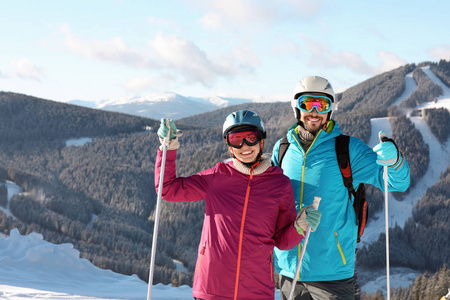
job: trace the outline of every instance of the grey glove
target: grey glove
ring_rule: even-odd
[[[298,214],[295,223],[294,221],[294,226],[297,230],[302,236],[307,229],[308,225],[311,226],[311,232],[314,232],[317,228],[320,222],[321,217],[322,213],[320,211],[316,211],[313,207],[313,204],[302,209]]]

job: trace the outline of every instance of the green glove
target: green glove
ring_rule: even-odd
[[[167,126],[166,121],[167,119],[163,118],[161,119],[161,123],[157,133],[160,139],[164,139],[168,134],[170,128],[170,137],[169,139],[171,140],[176,138],[175,134],[177,133],[177,129],[172,119],[168,119],[169,120],[169,127]]]
[[[304,208],[298,213],[296,221],[294,222],[294,226],[297,230],[301,234],[307,230],[308,225],[311,226],[311,231],[314,232],[317,228],[320,222],[321,217],[322,213],[320,211],[316,211],[313,207],[312,205],[311,205]]]

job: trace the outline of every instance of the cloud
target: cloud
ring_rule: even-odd
[[[189,5],[195,4],[201,9],[207,11],[201,20],[202,25],[212,28],[218,28],[224,24],[230,25],[237,24],[239,29],[242,30],[242,26],[251,23],[259,23],[260,25],[269,24],[275,21],[281,22],[300,17],[311,17],[318,13],[322,6],[322,0],[279,0],[275,1],[271,0],[230,0],[226,1],[220,0],[188,0]]]
[[[149,67],[151,68],[160,66],[157,62],[148,58],[140,51],[127,46],[119,36],[106,41],[87,41],[82,38],[74,35],[67,24],[62,24],[61,31],[64,35],[65,44],[69,50],[79,55],[89,58],[96,59],[129,65],[137,67]]]
[[[149,41],[148,44],[155,50],[156,54],[162,61],[165,67],[171,69],[176,70],[182,73],[188,82],[198,81],[205,83],[211,78],[214,72],[214,65],[208,58],[205,52],[201,51],[194,43],[183,40],[175,36],[166,36],[159,32],[153,41]]]
[[[443,45],[441,46],[437,46],[429,49],[429,52],[431,56],[438,60],[445,59],[445,60],[449,60],[450,58],[450,45]]]
[[[230,0],[224,1],[220,0],[204,1],[203,4],[210,8],[213,12],[222,16],[230,23],[236,23],[243,24],[252,21],[260,19],[271,19],[271,12],[265,5],[261,5],[260,1],[250,0]]]
[[[65,43],[69,50],[84,57],[126,65],[138,68],[143,68],[159,74],[166,73],[158,76],[164,78],[168,76],[172,79],[181,80],[189,85],[199,83],[207,87],[211,87],[217,79],[224,77],[230,79],[239,74],[251,72],[259,62],[255,54],[246,49],[231,50],[225,54],[208,54],[191,41],[184,40],[176,36],[165,35],[161,32],[157,33],[155,37],[147,43],[149,47],[145,49],[132,49],[119,37],[115,37],[109,40],[93,41],[88,41],[73,34],[68,25],[64,24],[61,29],[64,35]],[[126,83],[124,87],[131,89],[150,84],[148,80],[137,85],[135,79]]]
[[[214,81],[220,77],[225,77],[232,78],[238,74],[250,72],[258,62],[255,58],[255,54],[249,54],[249,49],[234,50],[225,55],[213,55],[213,60],[192,42],[183,40],[175,36],[167,36],[159,32],[153,41],[149,41],[149,45],[153,49],[165,68],[176,72],[182,75],[186,83],[200,83],[208,87],[212,85]]]
[[[209,13],[205,15],[200,19],[200,24],[202,24],[204,28],[216,29],[221,28],[223,24],[222,19],[222,18],[219,14],[215,13]]]
[[[407,64],[406,60],[398,56],[394,53],[384,51],[380,51],[378,54],[382,61],[381,65],[377,66],[373,68],[374,75],[378,74],[395,69],[396,68]]]
[[[233,50],[233,60],[237,62],[241,66],[245,69],[250,71],[257,67],[260,63],[260,61],[258,57],[251,48],[247,47],[240,47]]]
[[[35,66],[32,62],[25,58],[23,58],[18,60],[14,60],[11,65],[14,70],[15,74],[22,78],[27,79],[31,79],[40,82],[44,78],[44,74],[41,68]]]
[[[361,58],[360,54],[348,51],[342,51],[332,52],[324,43],[313,41],[305,37],[303,37],[311,55],[308,64],[315,67],[321,67],[326,69],[331,68],[337,68],[342,67],[350,70],[355,73],[363,75],[376,75],[396,68],[403,65],[407,64],[407,61],[393,53],[384,51],[380,51],[378,55],[382,61],[380,65],[375,66],[369,64]]]
[[[171,72],[164,72],[154,76],[145,76],[135,77],[128,80],[126,82],[122,87],[126,90],[130,92],[136,93],[147,92],[166,92],[172,90],[179,90],[179,85],[177,75]]]
[[[326,68],[332,68],[343,67],[348,68],[357,73],[362,74],[371,74],[372,72],[371,67],[365,62],[362,59],[358,54],[348,51],[344,51],[332,52],[325,44],[311,40],[307,37],[303,37],[309,50],[311,56],[308,63],[311,66]]]
[[[277,1],[277,3],[284,3],[287,7],[291,13],[290,14],[290,15],[295,17],[302,16],[310,16],[312,17],[318,13],[319,13],[323,5],[323,0],[280,0],[282,1]]]
[[[163,27],[165,28],[169,28],[172,30],[180,31],[182,28],[179,24],[173,20],[169,20],[164,18],[151,16],[147,18],[148,23],[152,25],[158,26],[159,28]]]
[[[129,91],[138,92],[144,91],[150,89],[155,83],[156,81],[157,80],[151,77],[136,77],[131,79],[130,79],[124,84],[123,88]]]

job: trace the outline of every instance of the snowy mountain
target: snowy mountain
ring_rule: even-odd
[[[252,99],[215,96],[206,98],[191,97],[187,97],[174,93],[161,93],[138,97],[126,98],[107,100],[101,100],[95,103],[81,100],[72,100],[67,103],[81,106],[109,111],[119,112],[158,120],[164,117],[175,119],[179,119],[229,106],[252,102],[262,102],[266,99],[258,98]]]

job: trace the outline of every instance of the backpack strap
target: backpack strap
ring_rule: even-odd
[[[278,157],[278,164],[281,168],[283,158],[286,152],[286,151],[290,144],[287,138],[287,136],[284,136],[281,140],[279,148]]]
[[[366,197],[365,187],[363,183],[360,183],[356,191],[353,186],[353,181],[349,153],[349,145],[350,137],[345,135],[341,135],[336,138],[336,152],[340,170],[342,175],[344,184],[348,190],[349,200],[351,200],[351,195],[355,196],[353,205],[358,223],[357,243],[359,243],[362,235],[364,231],[368,218],[368,203]]]
[[[347,189],[349,193],[349,198],[352,193],[356,198],[356,191],[354,190],[353,183],[352,173],[351,169],[349,153],[349,143],[350,137],[346,135],[340,135],[336,138],[335,145],[338,163],[343,179],[344,184]]]

